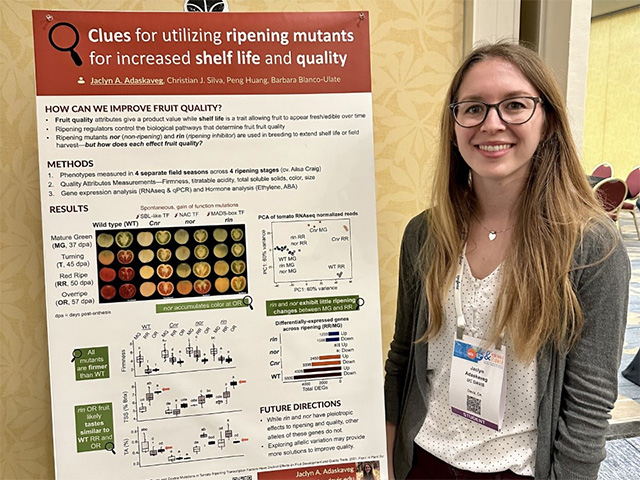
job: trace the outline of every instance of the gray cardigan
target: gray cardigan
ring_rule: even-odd
[[[550,344],[537,354],[538,400],[537,441],[535,479],[596,479],[601,461],[605,458],[605,435],[611,410],[617,397],[617,372],[621,359],[628,304],[630,265],[625,247],[617,234],[613,239],[616,243],[610,255],[606,256],[611,248],[612,229],[596,226],[587,233],[581,245],[576,248],[574,259],[576,265],[592,265],[585,268],[578,268],[572,274],[572,282],[584,313],[584,325],[579,341],[567,356],[562,355]],[[397,433],[394,451],[394,471],[397,479],[404,479],[412,465],[414,439],[426,416],[427,379],[427,343],[415,343],[426,331],[428,319],[428,306],[417,264],[420,250],[428,233],[427,217],[424,212],[410,220],[402,239],[395,332],[385,366],[385,400],[387,421],[397,426]]]

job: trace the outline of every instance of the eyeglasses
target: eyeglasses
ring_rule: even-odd
[[[490,104],[480,101],[463,101],[450,104],[449,107],[457,124],[464,128],[471,128],[479,125],[483,123],[487,117],[488,113],[491,108],[495,108],[499,117],[504,123],[512,125],[519,125],[528,122],[534,114],[538,103],[542,103],[542,99],[538,97],[523,96],[509,98],[494,104]]]

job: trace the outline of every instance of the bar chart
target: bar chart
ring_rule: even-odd
[[[300,332],[283,332],[280,337],[280,349],[282,357],[282,382],[302,382],[320,380],[341,379],[345,374],[345,365],[355,361],[351,359],[353,350],[350,346],[351,337],[345,332],[337,329],[324,331],[312,330]],[[347,370],[352,371],[352,367],[348,365]]]

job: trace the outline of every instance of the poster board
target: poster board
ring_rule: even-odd
[[[57,478],[96,478],[147,479],[209,477],[251,479],[289,478],[360,478],[367,462],[381,479],[386,476],[369,47],[368,18],[366,12],[208,15],[188,13],[33,11],[46,296],[56,469]]]

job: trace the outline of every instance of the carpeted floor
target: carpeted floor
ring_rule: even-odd
[[[640,348],[640,241],[637,236],[632,218],[630,214],[621,215],[620,223],[624,241],[631,261],[632,271],[632,276],[630,286],[630,291],[629,308],[623,355],[621,363],[621,371],[628,366]],[[640,404],[640,387],[619,374],[619,397],[623,397],[633,399],[636,403]]]
[[[607,457],[601,466],[598,480],[627,480],[640,478],[640,387],[619,374],[619,394],[617,403],[612,414],[612,434],[609,438],[616,438],[607,442]],[[625,212],[621,217],[620,221],[623,238],[629,254],[632,266],[632,277],[630,287],[629,313],[628,317],[623,356],[620,371],[626,367],[636,355],[640,346],[640,244],[631,215]]]
[[[598,480],[631,480],[640,478],[640,437],[634,437],[630,438],[607,441],[607,456],[605,460],[601,465],[598,477]]]

